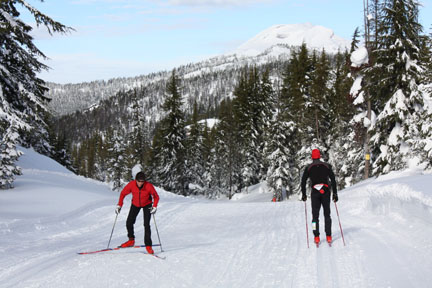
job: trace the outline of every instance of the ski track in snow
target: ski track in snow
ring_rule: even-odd
[[[7,214],[3,208],[25,209],[35,201],[47,200],[40,196],[26,200],[26,176],[21,176],[14,191],[0,193],[0,287],[35,287],[141,287],[145,286],[162,287],[393,287],[428,287],[432,279],[432,245],[430,239],[432,232],[432,198],[423,187],[432,182],[432,175],[369,180],[362,184],[341,191],[338,204],[346,245],[343,245],[337,214],[333,202],[331,207],[333,238],[332,248],[325,241],[322,210],[320,219],[321,245],[316,249],[309,223],[309,244],[307,248],[304,203],[296,200],[272,203],[269,194],[257,194],[244,197],[237,201],[214,201],[181,197],[158,189],[161,199],[156,218],[166,260],[145,255],[145,248],[117,250],[88,255],[80,255],[76,253],[106,248],[115,218],[114,209],[119,195],[88,179],[52,171],[33,169],[28,177],[36,177],[41,184],[34,184],[36,191],[42,191],[48,181],[55,181],[53,190],[62,188],[60,183],[76,183],[76,194],[81,205],[74,201],[60,213],[54,207],[49,216],[34,216],[35,211],[20,218],[18,213]],[[130,196],[118,217],[110,247],[114,247],[127,240],[125,224],[129,208]],[[140,213],[135,224],[136,244],[143,244],[142,214]],[[152,218],[152,239],[154,244],[159,243]],[[310,199],[307,204],[309,222],[311,218]],[[57,195],[52,191],[46,191],[49,199]],[[160,247],[155,246],[155,252],[160,254]],[[17,193],[20,203],[11,193]],[[97,189],[106,190],[98,195]]]

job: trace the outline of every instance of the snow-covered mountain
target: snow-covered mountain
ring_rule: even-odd
[[[322,26],[314,25],[310,23],[304,23],[302,24],[280,25],[275,25],[263,31],[237,48],[237,49],[228,54],[234,54],[247,57],[252,56],[257,56],[266,51],[276,56],[287,52],[282,49],[277,49],[277,47],[286,46],[301,46],[304,42],[308,48],[318,50],[324,49],[329,53],[336,53],[349,48],[350,42],[334,34],[332,30]]]
[[[339,192],[338,210],[344,238],[342,238],[335,206],[331,205],[333,235],[334,241],[331,248],[324,242],[318,249],[311,244],[307,247],[306,216],[309,224],[309,242],[312,238],[310,200],[305,203],[294,199],[273,203],[264,183],[248,188],[248,194],[237,194],[234,201],[223,199],[215,201],[182,197],[157,188],[161,200],[155,218],[166,259],[162,260],[146,255],[144,249],[128,249],[80,256],[76,253],[106,248],[112,230],[113,234],[110,247],[115,247],[127,239],[125,226],[130,198],[125,198],[125,205],[119,216],[113,230],[118,193],[111,191],[108,185],[73,174],[53,160],[35,153],[32,149],[21,149],[24,153],[18,163],[23,169],[23,175],[17,177],[14,189],[0,191],[0,288],[60,287],[64,288],[95,287],[233,287],[322,287],[345,288],[385,287],[400,288],[410,287],[427,288],[432,281],[431,221],[432,217],[432,175],[414,170],[401,171],[365,181]],[[143,231],[142,218],[138,217],[135,227],[137,245],[143,244]],[[154,244],[159,242],[152,220],[152,237]],[[160,254],[160,247],[155,247],[155,252]]]
[[[231,72],[247,65],[261,65],[272,62],[286,60],[290,57],[292,50],[304,43],[311,49],[316,49],[320,51],[324,48],[327,53],[343,52],[349,45],[349,41],[335,35],[332,30],[321,26],[315,26],[309,23],[304,24],[276,25],[263,31],[231,52],[196,63],[189,63],[176,68],[177,75],[183,79],[205,78],[217,72]],[[96,81],[74,84],[62,84],[48,83],[50,90],[46,96],[52,98],[50,106],[55,113],[62,115],[89,108],[104,99],[114,96],[118,91],[131,89],[135,87],[146,87],[155,86],[164,87],[164,83],[171,76],[171,71],[162,71],[155,73],[127,78],[117,78],[106,81]],[[208,87],[202,89],[208,91],[215,91],[213,87],[221,84],[220,83],[207,83]],[[232,87],[231,83],[222,83],[223,86]],[[231,77],[227,77],[231,81],[236,80]],[[219,78],[214,80],[220,82]],[[223,93],[219,91],[214,93]]]

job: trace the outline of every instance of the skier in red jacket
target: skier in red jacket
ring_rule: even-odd
[[[145,175],[142,171],[136,174],[135,180],[128,183],[123,189],[120,194],[119,200],[115,211],[118,215],[122,207],[124,198],[129,194],[132,193],[132,202],[127,219],[126,224],[129,240],[122,244],[121,245],[122,248],[134,246],[135,244],[134,225],[140,210],[143,209],[145,234],[144,240],[147,252],[153,254],[150,223],[151,214],[156,213],[159,197],[153,185],[145,180]]]

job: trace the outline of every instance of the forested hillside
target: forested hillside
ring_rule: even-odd
[[[14,102],[3,84],[1,98],[17,110],[6,110],[0,126],[2,138],[8,144],[2,146],[7,163],[16,161],[15,144],[18,140],[25,146],[32,146],[60,162],[79,174],[111,183],[113,189],[118,189],[131,178],[130,169],[137,164],[141,165],[150,181],[167,190],[186,195],[201,194],[211,198],[232,194],[265,180],[278,199],[283,188],[290,194],[298,193],[300,175],[310,156],[311,148],[320,148],[324,159],[332,164],[340,188],[351,185],[362,179],[413,166],[429,169],[432,165],[431,39],[418,22],[419,4],[412,0],[374,1],[367,7],[364,32],[354,31],[351,46],[347,51],[338,50],[340,41],[321,27],[317,29],[330,37],[331,48],[325,44],[316,50],[316,40],[323,37],[312,37],[314,45],[306,39],[302,45],[275,44],[258,53],[250,54],[262,39],[291,39],[287,27],[275,26],[254,38],[242,47],[248,55],[237,54],[218,56],[202,62],[181,66],[173,70],[135,77],[66,85],[49,84],[50,91],[46,95],[42,80],[36,79],[35,94],[19,91],[30,104]],[[7,186],[19,172],[14,165],[2,164],[7,170]],[[49,110],[45,110],[42,101],[52,97]],[[206,125],[202,120],[216,118],[216,125]],[[36,112],[21,119],[26,111]],[[24,87],[18,81],[15,88]],[[36,118],[36,125],[28,126]]]
[[[120,91],[85,110],[61,117],[55,121],[58,139],[65,139],[72,154],[73,167],[79,174],[113,183],[113,188],[117,189],[130,178],[130,168],[138,163],[142,165],[151,181],[167,190],[182,194],[203,194],[209,197],[228,196],[261,181],[267,181],[277,199],[283,187],[291,194],[298,192],[300,172],[310,158],[311,148],[320,148],[323,158],[334,166],[339,188],[355,183],[364,178],[406,168],[411,165],[431,166],[432,142],[430,95],[430,38],[423,34],[421,27],[414,19],[419,7],[412,1],[393,1],[384,5],[372,4],[364,46],[360,44],[359,33],[355,30],[350,51],[329,54],[324,50],[309,49],[306,44],[295,47],[283,46],[290,51],[283,57],[274,57],[269,51],[257,56],[234,61],[229,57],[214,58],[201,63],[180,67],[173,71],[133,79]],[[219,123],[211,129],[198,120],[217,117]]]

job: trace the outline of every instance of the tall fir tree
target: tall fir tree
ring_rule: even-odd
[[[258,101],[259,103],[259,75],[256,67],[245,69],[245,70],[240,77],[238,84],[234,91],[235,98],[233,103],[235,120],[238,124],[240,140],[241,138],[240,150],[243,157],[241,172],[244,184],[246,187],[258,183],[259,163],[259,139],[260,135],[259,119],[257,116],[259,112]]]
[[[386,94],[380,94],[379,103],[383,103],[382,109],[373,128],[373,135],[371,139],[375,153],[379,155],[374,163],[376,173],[388,173],[389,171],[402,169],[408,166],[407,160],[415,156],[414,149],[416,139],[421,139],[425,135],[420,135],[416,129],[410,129],[414,126],[418,126],[418,121],[426,116],[427,112],[424,108],[424,98],[418,86],[422,79],[422,75],[425,70],[425,66],[422,62],[422,28],[418,21],[418,2],[413,0],[390,0],[384,8],[378,39],[379,45],[376,52],[376,70],[381,72],[381,86]]]
[[[123,187],[124,183],[130,180],[130,170],[128,166],[127,168],[126,146],[123,140],[123,138],[119,133],[119,131],[115,131],[112,135],[112,138],[106,140],[110,141],[108,151],[109,155],[108,170],[110,182],[111,182],[112,190],[118,191]]]
[[[269,138],[266,149],[267,151],[267,158],[269,165],[266,176],[267,182],[271,192],[273,193],[273,197],[279,201],[282,199],[282,190],[285,189],[287,197],[295,192],[296,188],[296,170],[293,166],[292,156],[295,154],[294,151],[290,151],[291,143],[294,137],[295,129],[294,130],[295,124],[292,122],[285,122],[279,115],[274,118],[271,127],[271,133],[272,137]]]
[[[188,136],[186,139],[186,147],[185,172],[186,178],[188,183],[192,184],[191,191],[194,194],[199,194],[204,187],[204,181],[203,177],[205,172],[205,163],[206,159],[204,157],[204,141],[203,134],[204,128],[207,124],[199,123],[198,107],[196,102],[194,102],[194,105],[192,117],[192,122],[189,126]]]
[[[287,66],[283,75],[283,83],[281,91],[281,102],[283,103],[284,117],[289,121],[299,124],[299,129],[305,131],[305,122],[308,116],[306,112],[306,104],[309,97],[310,75],[312,68],[311,60],[309,56],[309,52],[305,43],[304,42],[298,51],[293,51],[292,56]]]
[[[352,77],[350,77],[349,60],[349,54],[347,52],[335,54],[335,65],[330,82],[331,90],[331,96],[329,100],[329,105],[330,109],[328,113],[331,119],[331,125],[326,142],[329,148],[330,162],[333,166],[333,170],[337,178],[337,183],[339,189],[349,186],[359,181],[363,172],[363,144],[362,139],[355,139],[356,131],[350,122],[354,115],[355,111],[350,92],[353,82]]]
[[[267,171],[270,164],[268,161],[267,152],[266,146],[273,136],[271,129],[274,123],[273,122],[274,116],[276,112],[276,93],[273,87],[272,79],[271,81],[270,76],[270,69],[267,67],[265,71],[262,74],[260,82],[260,89],[261,125],[262,129],[260,152],[262,154],[261,161],[260,181],[266,180]]]
[[[6,189],[13,188],[13,184],[16,175],[21,175],[23,170],[15,164],[17,160],[22,154],[22,152],[18,151],[15,144],[19,136],[17,127],[12,122],[4,131],[1,135],[0,150],[0,189]],[[1,122],[0,127],[1,129]]]
[[[221,102],[219,113],[219,121],[215,129],[212,134],[213,136],[212,154],[210,157],[209,171],[211,183],[209,189],[215,189],[215,187],[219,187],[218,194],[226,195],[230,199],[243,185],[244,180],[241,173],[242,162],[241,151],[239,148],[239,131],[238,124],[235,120],[232,101],[230,99],[226,99]]]
[[[128,147],[126,148],[126,152],[127,158],[126,162],[127,167],[131,169],[138,164],[144,167],[149,150],[149,145],[146,131],[144,115],[143,109],[139,97],[144,91],[139,91],[139,88],[134,88],[131,92],[131,99],[132,103],[131,110],[131,120],[129,123],[130,126],[127,139],[128,139]]]
[[[158,177],[163,188],[174,193],[186,195],[188,183],[186,181],[184,162],[185,158],[185,140],[186,136],[185,127],[185,117],[182,108],[182,97],[179,90],[179,80],[174,69],[170,78],[167,84],[166,91],[167,95],[164,103],[163,108],[167,115],[161,122],[161,130],[160,147],[156,147],[158,154],[156,157],[158,160]]]
[[[307,112],[310,124],[307,126],[313,127],[312,131],[314,131],[315,138],[324,140],[330,127],[330,89],[327,87],[330,76],[330,65],[324,50],[320,53],[320,57],[314,55],[312,62],[316,62],[312,65],[314,69],[311,71],[310,90],[310,96],[307,105]]]
[[[0,139],[8,139],[7,145],[0,145],[0,152],[3,156],[9,151],[16,151],[15,146],[20,138],[25,140],[24,145],[34,145],[36,149],[49,154],[51,146],[49,145],[46,119],[47,111],[46,104],[49,99],[44,96],[47,89],[43,80],[37,77],[37,73],[49,68],[38,60],[42,58],[46,59],[45,55],[34,45],[32,36],[30,34],[32,27],[20,19],[20,13],[16,6],[21,4],[24,9],[28,10],[35,20],[37,25],[42,25],[46,27],[51,35],[54,32],[65,33],[72,29],[60,23],[53,20],[49,17],[22,0],[9,0],[0,2],[0,88]],[[12,169],[13,173],[2,174],[3,180],[10,187],[17,169]],[[12,131],[17,131],[21,133],[21,137],[10,137]],[[10,159],[18,159],[14,156]],[[3,171],[6,167],[0,167]]]

